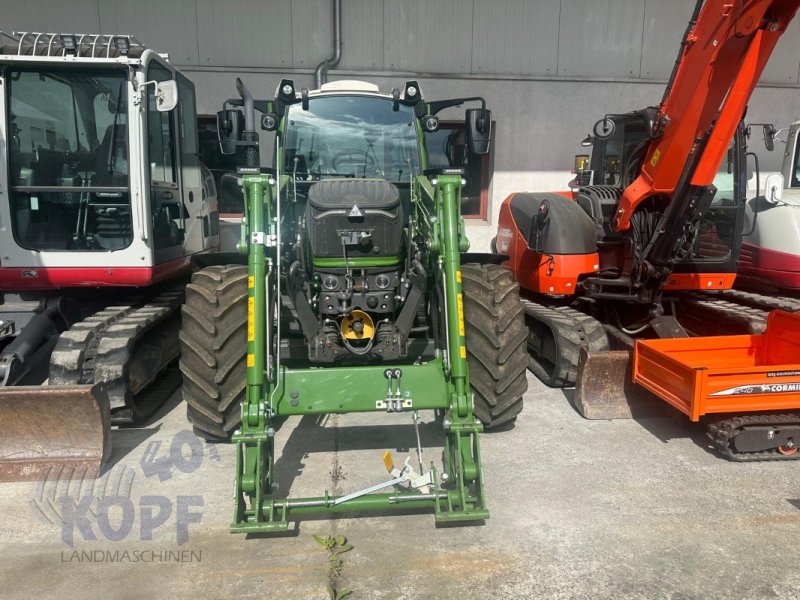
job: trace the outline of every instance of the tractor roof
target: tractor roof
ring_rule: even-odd
[[[334,92],[348,91],[363,92],[380,93],[379,87],[375,84],[358,80],[341,80],[323,84],[320,89],[314,91],[323,92]]]

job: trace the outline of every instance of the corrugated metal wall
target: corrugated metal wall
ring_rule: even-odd
[[[680,40],[695,0],[398,0],[344,0],[344,54],[340,69],[440,74],[591,79],[666,80],[675,58]],[[0,0],[4,29],[134,33],[156,50],[168,52],[177,66],[287,69],[311,69],[330,52],[332,41],[332,9],[330,0],[93,0],[26,0]],[[796,20],[782,40],[764,75],[763,83],[800,86],[800,20]]]

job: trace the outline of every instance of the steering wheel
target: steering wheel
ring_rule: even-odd
[[[340,174],[347,172],[358,173],[375,172],[379,172],[380,168],[376,159],[368,150],[364,153],[352,150],[345,150],[334,155],[331,160],[331,166],[333,170]],[[352,168],[348,171],[344,168],[348,166]]]

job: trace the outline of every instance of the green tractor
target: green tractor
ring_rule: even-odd
[[[438,111],[472,101],[482,105],[465,111],[467,145],[472,154],[488,153],[491,134],[491,114],[480,97],[426,103],[416,81],[386,95],[370,84],[352,81],[327,84],[317,91],[297,90],[292,80],[282,80],[273,100],[256,100],[238,79],[239,98],[228,100],[217,117],[223,153],[240,152],[246,165],[238,169],[244,204],[239,264],[209,266],[197,272],[188,288],[181,330],[183,394],[195,433],[210,440],[231,439],[237,447],[233,532],[274,532],[286,530],[290,522],[308,515],[431,508],[438,523],[487,519],[478,436],[482,429],[509,426],[521,410],[526,384],[526,329],[517,285],[506,269],[465,253],[469,247],[459,206],[463,173],[458,169],[428,169],[424,132],[438,129]],[[396,467],[387,451],[383,458],[392,480],[347,495],[276,499],[272,496],[275,435],[288,416],[372,412],[411,416],[414,426],[420,410],[434,411],[444,435],[443,471],[424,467],[418,442],[419,473],[409,463]],[[275,133],[273,168],[259,168],[257,121],[263,129]]]

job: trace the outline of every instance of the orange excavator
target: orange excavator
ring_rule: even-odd
[[[651,392],[695,420],[706,420],[718,452],[736,461],[793,458],[800,440],[800,399],[800,358],[791,342],[800,332],[800,318],[781,312],[772,313],[729,305],[699,292],[732,288],[741,245],[746,196],[747,140],[742,122],[747,104],[773,49],[800,6],[800,0],[700,0],[696,5],[661,104],[622,115],[607,115],[594,126],[595,139],[611,139],[619,125],[640,129],[640,142],[620,151],[619,177],[613,182],[583,182],[576,190],[559,193],[514,193],[502,204],[494,246],[525,292],[532,371],[549,386],[576,386],[576,407],[587,418],[629,417],[636,397],[652,401]]]

